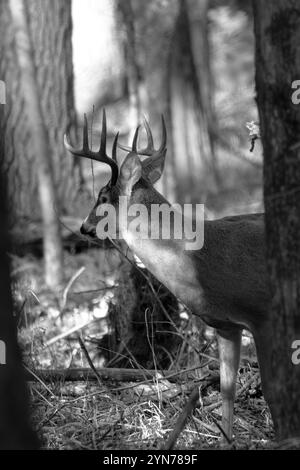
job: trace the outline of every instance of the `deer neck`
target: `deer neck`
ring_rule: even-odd
[[[131,230],[130,224],[125,226],[121,224],[119,230],[123,239],[131,250],[136,254],[148,270],[172,292],[176,296],[193,309],[194,305],[188,305],[194,303],[195,291],[199,296],[199,283],[192,252],[186,251],[185,247],[186,239],[177,240],[172,237],[168,239],[152,239],[151,237],[145,238],[138,236],[135,230]],[[170,203],[159,193],[152,187],[150,187],[146,184],[138,184],[130,196],[122,196],[127,198],[128,207],[138,203],[144,205],[147,209],[150,217],[151,205],[156,204],[166,204],[170,207]],[[174,233],[173,220],[171,220],[170,234]]]

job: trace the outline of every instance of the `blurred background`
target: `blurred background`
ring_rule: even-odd
[[[77,332],[82,333],[95,365],[186,367],[199,362],[199,348],[190,344],[211,344],[212,333],[195,328],[187,318],[185,309],[152,278],[149,282],[114,250],[106,250],[83,239],[79,233],[81,222],[88,214],[100,189],[111,178],[107,166],[82,159],[75,159],[64,149],[63,136],[67,132],[73,144],[81,145],[83,113],[87,113],[93,149],[98,148],[103,107],[107,115],[109,156],[114,135],[119,131],[121,143],[130,144],[135,128],[146,115],[158,146],[161,138],[161,113],[165,118],[168,137],[165,171],[156,188],[171,202],[205,203],[205,218],[210,219],[230,215],[262,211],[262,150],[259,141],[252,152],[247,123],[257,120],[254,79],[254,39],[251,0],[42,0],[7,0],[0,3],[0,79],[6,83],[6,104],[0,117],[1,134],[6,136],[2,168],[7,180],[11,247],[10,252],[14,308],[26,360],[35,368],[56,368],[87,365],[87,359],[78,344]],[[152,335],[158,349],[148,345],[144,323],[148,312],[152,323],[160,323],[166,309],[170,317],[165,328]],[[180,329],[180,334],[168,336],[171,330]],[[119,150],[119,163],[126,153]],[[157,362],[153,358],[154,349],[157,353]]]
[[[164,115],[168,130],[168,150],[165,174],[159,188],[169,200],[178,202],[189,201],[206,203],[207,217],[261,210],[261,152],[259,146],[251,154],[246,123],[257,118],[255,105],[252,13],[249,1],[160,0],[119,2],[111,0],[28,1],[28,26],[31,37],[43,118],[48,133],[55,185],[60,213],[85,215],[85,207],[80,214],[74,200],[83,183],[91,189],[90,162],[72,160],[63,147],[63,134],[67,131],[80,142],[83,113],[87,113],[93,126],[94,146],[98,144],[102,108],[106,107],[108,119],[108,130],[112,137],[119,130],[125,142],[143,115],[147,116],[158,140],[160,136],[160,114]],[[40,218],[40,208],[36,202],[37,182],[29,125],[26,116],[20,72],[16,62],[13,32],[6,7],[1,19],[2,42],[1,73],[7,87],[6,125],[9,135],[6,141],[6,161],[11,191],[11,202],[20,225],[20,217]],[[101,173],[108,170],[100,164],[95,166],[97,190],[102,186]]]

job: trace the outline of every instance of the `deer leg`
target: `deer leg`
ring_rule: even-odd
[[[238,328],[232,328],[228,329],[217,329],[220,366],[220,384],[222,400],[222,428],[229,441],[232,439],[233,413],[235,395],[237,374],[240,360],[241,336],[242,330]],[[223,442],[226,440],[223,435]]]

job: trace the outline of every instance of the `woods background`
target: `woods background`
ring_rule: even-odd
[[[89,357],[95,366],[149,369],[191,369],[201,366],[201,378],[208,369],[206,354],[216,358],[216,347],[213,330],[188,317],[185,308],[143,268],[135,269],[131,254],[124,258],[117,250],[106,250],[85,240],[79,233],[80,222],[87,216],[101,187],[108,181],[109,173],[105,165],[72,158],[64,148],[63,137],[66,132],[73,143],[81,144],[83,113],[88,115],[93,148],[98,149],[102,111],[105,106],[108,122],[108,149],[117,131],[123,144],[130,144],[135,129],[146,115],[157,142],[160,137],[161,114],[165,118],[168,138],[165,171],[156,188],[171,202],[205,204],[205,219],[213,219],[229,215],[264,212],[262,142],[256,139],[254,149],[249,131],[258,121],[255,86],[255,41],[252,2],[244,0],[29,0],[0,0],[0,78],[6,85],[6,104],[1,106],[0,127],[2,141],[1,170],[7,195],[5,212],[10,243],[8,251],[11,268],[12,304],[7,308],[13,310],[24,360],[31,369],[57,369],[90,366]],[[108,446],[119,445],[133,446],[140,441],[153,446],[162,435],[160,416],[162,403],[171,397],[154,399],[152,390],[142,390],[156,403],[140,402],[135,408],[138,418],[145,426],[133,424],[114,395],[97,425],[96,436]],[[56,397],[46,398],[52,405],[46,406],[40,389],[31,392],[36,407],[35,418],[41,428],[46,427],[43,446],[55,448],[90,446],[90,441],[82,431],[82,420],[77,416],[73,431],[66,424],[73,412],[70,405],[61,420],[52,420],[52,406],[57,406]],[[269,414],[262,400],[256,374],[257,366],[251,334],[245,333],[243,341],[242,385],[251,384],[246,400],[256,399],[243,445],[248,442],[255,423],[259,421],[258,442],[272,437]],[[218,431],[213,419],[198,423],[197,416],[182,438],[181,446],[193,445],[193,427],[204,426],[205,445],[214,443]],[[130,435],[123,426],[117,437],[107,417],[117,423],[126,414],[125,422],[136,430]],[[93,415],[92,405],[83,401],[82,405]],[[208,397],[207,406],[214,410],[214,398]],[[75,386],[70,394],[80,396]],[[179,394],[179,388],[172,387],[173,393]],[[299,118],[295,118],[297,134]],[[297,309],[298,297],[292,308]]]

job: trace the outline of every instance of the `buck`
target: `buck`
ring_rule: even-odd
[[[127,226],[118,225],[118,230],[127,245],[153,275],[187,306],[192,313],[200,317],[217,331],[220,367],[220,384],[222,400],[222,428],[228,439],[232,440],[233,413],[237,375],[239,366],[242,330],[246,329],[252,332],[256,346],[264,395],[272,411],[273,407],[272,392],[272,380],[270,369],[270,329],[269,307],[270,295],[266,279],[265,247],[264,242],[264,214],[249,214],[204,221],[204,245],[200,250],[185,250],[185,240],[141,238]],[[111,158],[106,155],[106,119],[104,111],[103,115],[100,150],[96,152],[89,149],[87,120],[85,115],[83,134],[83,146],[80,150],[72,147],[65,135],[65,146],[74,155],[105,163],[111,167],[111,178],[108,184],[100,190],[97,201],[91,212],[82,224],[81,233],[90,237],[96,237],[96,229],[99,219],[97,212],[102,204],[112,204],[118,211],[118,201],[121,196],[127,198],[128,207],[136,203],[143,204],[149,208],[154,204],[168,203],[165,199],[153,186],[160,177],[163,171],[166,153],[166,128],[162,118],[162,140],[159,149],[154,148],[153,137],[148,122],[144,122],[148,142],[146,148],[138,150],[137,145],[139,126],[135,133],[132,145],[120,166],[117,162],[118,133],[114,139]],[[148,156],[142,162],[139,156]]]

